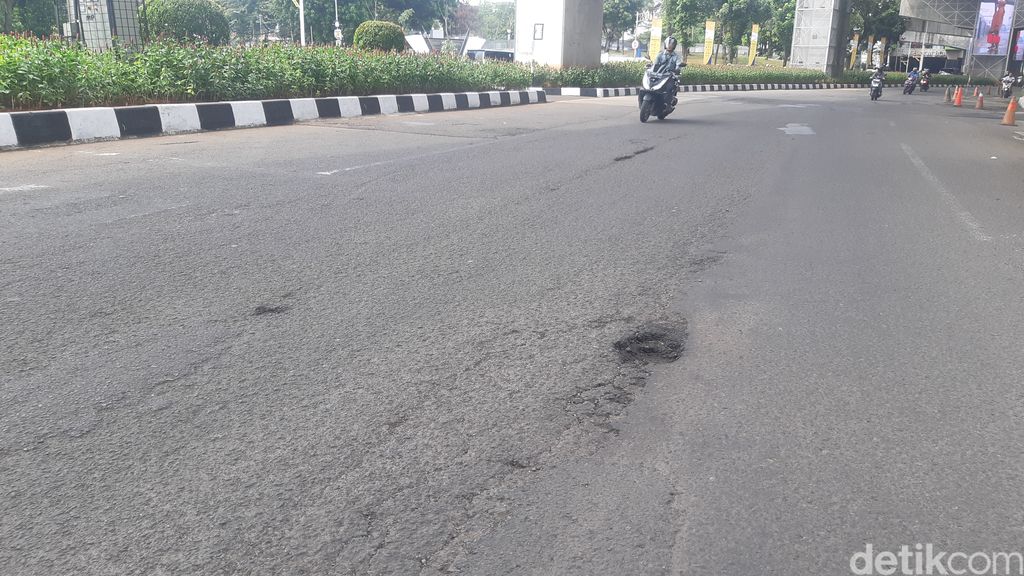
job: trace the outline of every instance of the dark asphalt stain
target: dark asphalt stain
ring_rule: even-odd
[[[677,321],[659,321],[644,324],[614,343],[614,347],[618,352],[621,361],[626,362],[655,363],[669,363],[678,360],[685,348],[685,343],[687,336],[687,323],[684,319]]]
[[[651,151],[656,148],[652,146],[650,147],[644,148],[636,151],[630,154],[621,156],[614,158],[616,162],[628,160]]]
[[[253,314],[255,316],[259,316],[269,314],[279,314],[287,312],[292,307],[285,305],[278,305],[274,306],[270,305],[259,305],[254,309]]]
[[[725,253],[723,252],[713,252],[691,258],[688,263],[689,270],[692,272],[703,272],[718,264],[724,259]]]

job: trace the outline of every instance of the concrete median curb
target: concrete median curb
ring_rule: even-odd
[[[161,104],[125,107],[79,108],[29,112],[0,113],[0,149],[14,149],[59,144],[239,128],[286,125],[315,119],[353,117],[384,114],[438,112],[543,103],[547,101],[544,90],[530,89],[521,91],[509,91],[315,98],[176,104]]]
[[[723,84],[701,85],[680,85],[680,92],[686,93],[701,92],[783,90],[847,89],[868,89],[868,84],[835,83],[821,84]],[[543,88],[547,95],[552,96],[607,97],[635,96],[641,88],[636,87],[618,88],[580,88],[564,87],[562,88]],[[902,87],[902,84],[885,84],[887,88]]]

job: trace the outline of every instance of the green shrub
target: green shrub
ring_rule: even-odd
[[[278,44],[252,47],[219,47],[196,41],[181,43],[169,40],[158,41],[133,54],[115,50],[99,53],[59,40],[42,40],[0,35],[0,108],[25,110],[64,107],[124,105],[128,104],[384,94],[456,92],[528,88],[531,84],[530,68],[518,64],[490,61],[475,63],[450,55],[420,55],[390,52],[367,52],[327,46],[305,48]]]
[[[358,26],[354,34],[353,43],[354,47],[364,50],[375,50],[387,52],[393,51],[400,52],[405,49],[405,38],[403,29],[396,24],[384,21],[366,21]]]
[[[199,41],[179,42],[161,39],[134,53],[116,49],[97,54],[77,44],[61,41],[0,35],[0,109],[30,110],[65,107],[104,106],[168,102],[187,102],[282,98],[477,91],[508,89],[517,90],[532,86],[563,87],[618,87],[639,85],[644,68],[644,62],[611,63],[597,68],[554,68],[493,61],[473,62],[451,55],[421,55],[391,52],[371,52],[326,46],[304,48],[277,44],[252,47],[222,47]],[[870,72],[851,72],[834,81],[819,72],[792,68],[752,68],[736,66],[691,66],[683,70],[682,81],[687,84],[867,82]],[[963,84],[967,77],[933,75],[933,85]],[[903,73],[888,73],[889,83],[901,83],[906,79]]]
[[[229,43],[230,37],[230,26],[224,11],[211,0],[149,0],[146,9],[146,17],[150,33],[155,36],[180,40],[205,39],[211,44],[217,45]]]

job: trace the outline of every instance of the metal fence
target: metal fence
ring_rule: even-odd
[[[145,0],[67,0],[68,21],[64,26],[64,35],[69,38],[81,42],[92,50],[103,51],[112,49],[115,45],[128,48],[138,48],[144,44],[146,36],[144,26]]]

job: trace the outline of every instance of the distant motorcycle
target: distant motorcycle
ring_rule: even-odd
[[[930,86],[930,79],[922,75],[919,82],[920,84],[920,88],[921,92],[927,92]]]
[[[883,82],[881,78],[872,78],[870,84],[870,96],[872,101],[879,99],[882,94],[882,90]]]
[[[1001,79],[1001,94],[1003,98],[1011,98],[1013,85],[1017,82],[1017,78],[1013,76],[1008,75]]]
[[[678,101],[677,95],[679,82],[675,71],[669,70],[656,73],[652,68],[648,68],[644,75],[641,89],[639,93],[640,119],[642,123],[646,123],[652,115],[656,116],[659,120],[663,120],[674,111]]]
[[[903,90],[903,94],[908,95],[912,94],[917,84],[916,78],[908,77],[904,84]]]

